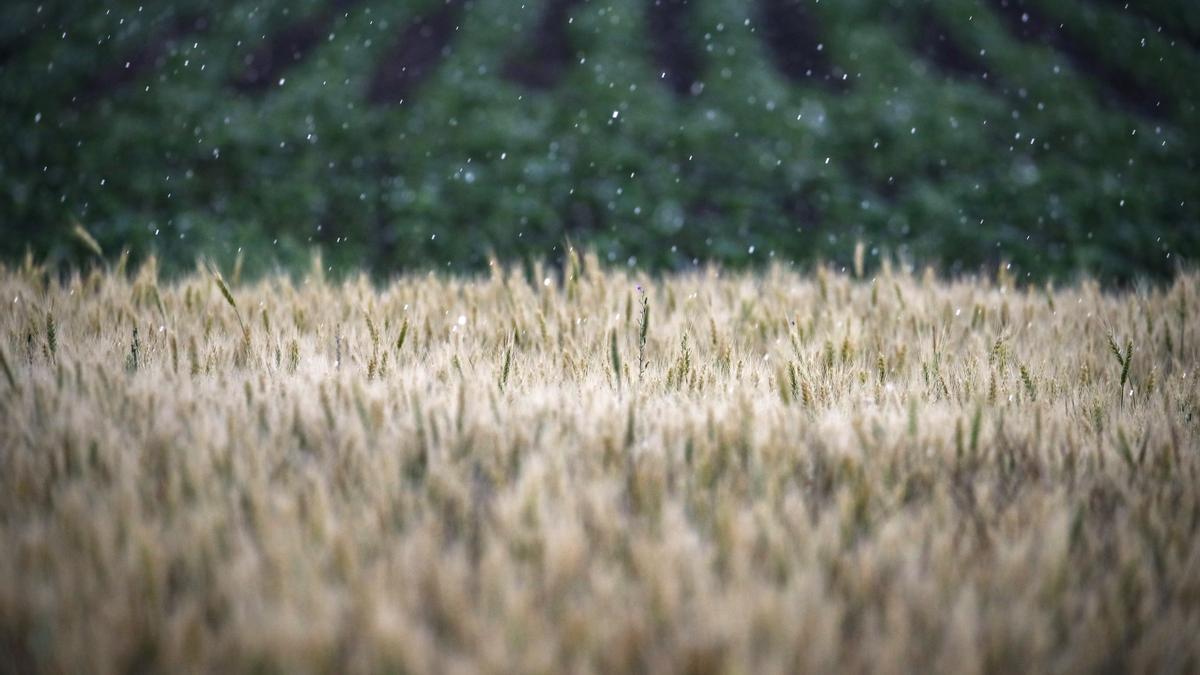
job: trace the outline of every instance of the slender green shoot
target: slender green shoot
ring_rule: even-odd
[[[621,360],[618,345],[617,332],[614,330],[610,332],[610,354],[611,366],[613,370],[618,390],[622,387],[621,366]]]
[[[241,316],[235,300],[229,288],[222,277],[219,272],[214,269],[212,272],[214,279],[222,295],[230,306],[233,308],[236,317],[244,333],[248,330]]]

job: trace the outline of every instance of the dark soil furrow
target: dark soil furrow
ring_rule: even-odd
[[[914,50],[924,59],[946,75],[956,79],[974,82],[992,87],[996,84],[985,63],[961,44],[935,13],[925,5],[915,9],[912,17],[913,27],[908,32]]]
[[[1109,62],[1100,54],[1083,43],[1074,39],[1062,25],[1056,25],[1042,16],[1028,3],[1021,0],[989,0],[990,4],[1003,19],[1011,34],[1023,41],[1051,47],[1065,55],[1077,71],[1094,81],[1104,89],[1106,102],[1141,115],[1156,118],[1163,118],[1171,107],[1164,95],[1153,90],[1127,71]]]
[[[691,33],[688,29],[689,0],[651,0],[647,10],[647,29],[650,35],[650,52],[656,67],[661,74],[661,78],[674,93],[680,96],[687,96],[697,89],[702,65],[700,51],[692,39]]]
[[[452,36],[457,29],[458,23],[464,4],[463,0],[446,0],[442,6],[410,23],[404,30],[394,46],[383,55],[372,77],[367,94],[368,101],[376,105],[398,104],[403,103],[421,82],[432,72],[447,50]]]
[[[84,83],[77,95],[72,98],[72,103],[86,106],[108,96],[151,71],[160,69],[175,42],[188,35],[206,31],[209,26],[209,18],[203,15],[188,13],[179,15],[163,30],[148,40],[144,45],[105,67]]]
[[[534,89],[551,90],[563,77],[574,60],[568,29],[570,10],[578,4],[580,0],[548,0],[536,27],[526,43],[528,47],[523,48],[507,61],[503,69],[503,77]]]
[[[244,68],[233,81],[236,88],[247,93],[260,93],[277,81],[285,70],[301,62],[329,31],[337,17],[358,2],[358,0],[333,0],[327,7],[314,14],[287,25],[271,36],[267,42],[247,57]]]
[[[1194,7],[1190,16],[1185,12],[1190,3],[1182,2],[1172,10],[1164,7],[1158,3],[1139,2],[1135,0],[1087,0],[1095,5],[1107,8],[1115,8],[1142,20],[1154,30],[1159,31],[1169,39],[1178,41],[1188,45],[1193,49],[1200,50],[1200,20]]]
[[[820,83],[835,91],[843,91],[846,87],[846,83],[838,69],[831,64],[826,46],[821,39],[821,31],[817,19],[804,0],[759,0],[760,32],[766,42],[776,66],[788,79],[800,83]]]

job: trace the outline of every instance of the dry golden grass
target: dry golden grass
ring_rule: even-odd
[[[603,270],[590,258],[526,277],[497,267],[490,278],[405,277],[387,286],[278,277],[226,287],[206,270],[168,284],[149,266],[128,277],[118,270],[55,281],[33,265],[0,270],[0,352],[0,650],[6,670],[49,672],[199,671],[360,672],[685,672],[1197,670],[1200,666],[1200,421],[1200,276],[1184,272],[1168,287],[1105,293],[1090,282],[1064,289],[1015,288],[1008,279],[944,282],[885,268],[872,280],[828,272],[698,273],[656,279]]]

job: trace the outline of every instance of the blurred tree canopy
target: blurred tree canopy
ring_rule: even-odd
[[[8,141],[0,151],[0,254],[18,257],[28,248],[56,263],[81,259],[86,253],[68,234],[80,222],[107,249],[157,254],[169,267],[190,267],[198,254],[229,260],[241,249],[251,270],[302,264],[316,246],[331,265],[387,274],[410,269],[475,270],[492,254],[505,259],[554,258],[567,238],[616,263],[671,270],[714,259],[732,267],[769,261],[848,261],[857,240],[874,256],[893,253],[952,272],[1009,263],[1029,278],[1065,277],[1082,271],[1115,280],[1166,275],[1200,251],[1199,115],[1200,17],[1187,0],[837,0],[428,0],[168,1],[156,3],[10,0],[0,7],[0,127]]]

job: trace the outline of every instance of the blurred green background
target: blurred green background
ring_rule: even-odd
[[[314,246],[334,269],[367,268],[381,276],[417,269],[479,269],[491,253],[508,260],[555,258],[568,238],[615,264],[674,270],[712,259],[733,267],[777,261],[847,263],[860,239],[871,262],[889,254],[956,274],[1011,262],[1022,279],[1068,278],[1083,272],[1114,280],[1167,276],[1200,253],[1200,114],[1200,14],[1191,0],[824,0],[426,0],[172,1],[153,3],[8,0],[0,10],[0,247],[10,260],[29,249],[56,264],[81,261],[87,252],[69,233],[78,221],[111,253],[127,247],[136,258],[154,251],[169,269],[190,269],[199,253],[227,263],[243,250],[248,272],[305,265]]]

